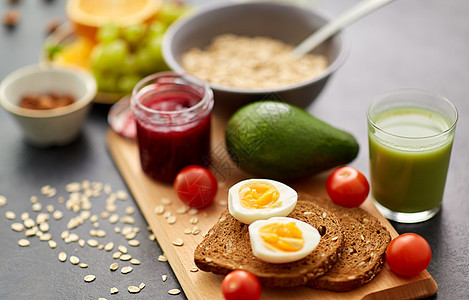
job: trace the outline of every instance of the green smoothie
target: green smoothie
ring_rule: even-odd
[[[369,131],[370,171],[370,177],[373,197],[378,203],[392,211],[408,213],[427,211],[439,206],[442,199],[453,141],[454,133],[443,135],[439,135],[451,126],[446,119],[436,113],[422,109],[406,108],[399,108],[380,114],[374,118],[373,122],[379,130],[375,128]]]

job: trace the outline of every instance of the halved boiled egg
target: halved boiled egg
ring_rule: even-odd
[[[231,187],[228,194],[228,208],[232,216],[241,222],[248,224],[260,219],[264,220],[273,217],[283,217],[288,215],[294,208],[297,202],[298,195],[296,191],[290,187],[280,182],[266,179],[249,179],[240,182]]]
[[[260,260],[271,263],[287,263],[299,260],[310,254],[318,245],[321,237],[317,229],[305,222],[293,218],[285,217],[274,217],[267,220],[258,220],[249,225],[249,231],[252,250],[254,255]]]

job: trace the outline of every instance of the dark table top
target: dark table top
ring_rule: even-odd
[[[143,283],[147,285],[140,293],[131,296],[140,299],[185,298],[183,293],[171,297],[167,291],[174,288],[181,289],[168,263],[158,261],[161,250],[156,242],[152,241],[145,221],[113,162],[105,144],[105,136],[108,129],[106,118],[109,106],[95,104],[77,141],[65,147],[42,149],[33,147],[25,143],[17,126],[4,110],[0,110],[0,194],[8,199],[8,204],[0,208],[0,299],[96,299],[100,297],[111,299],[121,299],[130,297],[126,287]],[[351,164],[368,175],[368,159],[365,110],[372,98],[385,90],[404,87],[415,87],[435,91],[449,98],[459,110],[459,120],[441,213],[429,221],[411,225],[393,223],[398,233],[415,232],[426,238],[432,247],[433,258],[428,270],[439,285],[438,294],[433,298],[450,299],[469,298],[469,277],[465,275],[469,269],[469,226],[467,219],[469,208],[467,179],[469,163],[468,101],[469,63],[469,2],[465,0],[416,0],[412,1],[397,1],[357,22],[347,29],[352,45],[350,56],[309,109],[316,116],[338,127],[346,129],[356,136],[361,146],[360,156]],[[59,202],[57,197],[49,198],[41,194],[41,187],[51,185],[66,201],[69,193],[64,189],[69,182],[102,182],[115,193],[121,191],[129,192],[129,199],[116,201],[117,215],[124,216],[128,207],[134,208],[132,228],[138,227],[137,239],[142,243],[137,247],[127,246],[131,255],[141,261],[141,265],[133,265],[134,269],[129,275],[109,271],[109,265],[114,261],[111,256],[119,244],[126,244],[125,236],[114,231],[116,226],[124,229],[125,223],[112,224],[101,216],[108,196],[103,190],[99,197],[92,199],[91,215],[97,215],[99,225],[88,222],[74,230],[82,240],[90,239],[90,229],[103,229],[107,237],[96,239],[102,244],[112,241],[116,244],[111,252],[88,246],[81,247],[77,242],[65,243],[60,236],[66,228],[66,222],[75,215]],[[0,27],[0,79],[21,66],[37,63],[44,38],[46,23],[55,16],[65,21],[63,8],[65,1],[45,1],[35,0],[13,4],[1,1],[0,14],[12,7],[18,8],[22,15],[19,24],[12,30]],[[37,196],[44,212],[50,209],[63,211],[64,216],[61,220],[49,219],[51,238],[57,242],[57,248],[51,249],[47,243],[33,238],[29,247],[19,247],[17,241],[25,235],[9,229],[12,222],[4,216],[7,211],[14,211],[18,222],[23,212],[36,216],[30,197]],[[322,1],[322,8],[329,14],[335,16],[353,5],[357,0]],[[60,262],[57,257],[62,250],[88,264],[88,268]],[[83,277],[93,273],[97,279],[92,283],[84,283]],[[110,294],[110,287],[117,287],[120,292],[114,296]],[[167,275],[168,279],[163,283],[161,275]],[[121,267],[129,263],[120,262]]]

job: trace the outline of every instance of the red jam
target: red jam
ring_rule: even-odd
[[[213,105],[213,94],[206,84],[188,76],[168,72],[153,75],[144,79],[136,86],[132,98],[132,108],[136,118],[137,130],[137,138],[139,149],[141,165],[144,172],[155,180],[166,182],[172,182],[180,170],[187,165],[195,164],[206,166],[210,160],[210,116]]]

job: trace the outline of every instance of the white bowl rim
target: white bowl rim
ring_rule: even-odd
[[[65,115],[81,109],[88,105],[95,98],[97,91],[97,85],[95,79],[90,73],[74,68],[61,68],[34,64],[22,67],[12,72],[5,77],[0,84],[0,103],[4,109],[13,114],[20,116],[32,118],[47,118]],[[47,73],[54,72],[72,74],[76,75],[79,79],[83,81],[86,88],[84,95],[80,98],[75,100],[72,104],[63,107],[45,110],[41,110],[22,108],[10,102],[5,95],[5,90],[9,85],[25,76],[36,73],[42,73],[40,72]]]
[[[259,5],[278,6],[289,8],[303,9],[297,5],[277,2],[268,2],[254,1],[252,2],[237,2],[211,3],[200,6],[197,11],[185,17],[180,18],[169,27],[163,36],[162,51],[164,59],[170,68],[177,72],[186,72],[184,68],[179,64],[173,55],[170,45],[170,40],[174,35],[178,31],[184,26],[195,18],[210,12],[221,9],[226,9],[232,7]],[[342,66],[345,62],[350,52],[351,44],[346,29],[342,29],[334,35],[339,37],[342,42],[342,46],[337,57],[327,68],[323,73],[308,80],[297,83],[276,88],[253,89],[241,88],[235,88],[209,83],[212,88],[223,92],[243,94],[260,94],[284,92],[284,91],[297,89],[319,81],[329,76]],[[327,21],[333,18],[322,11],[309,9],[311,13]]]

